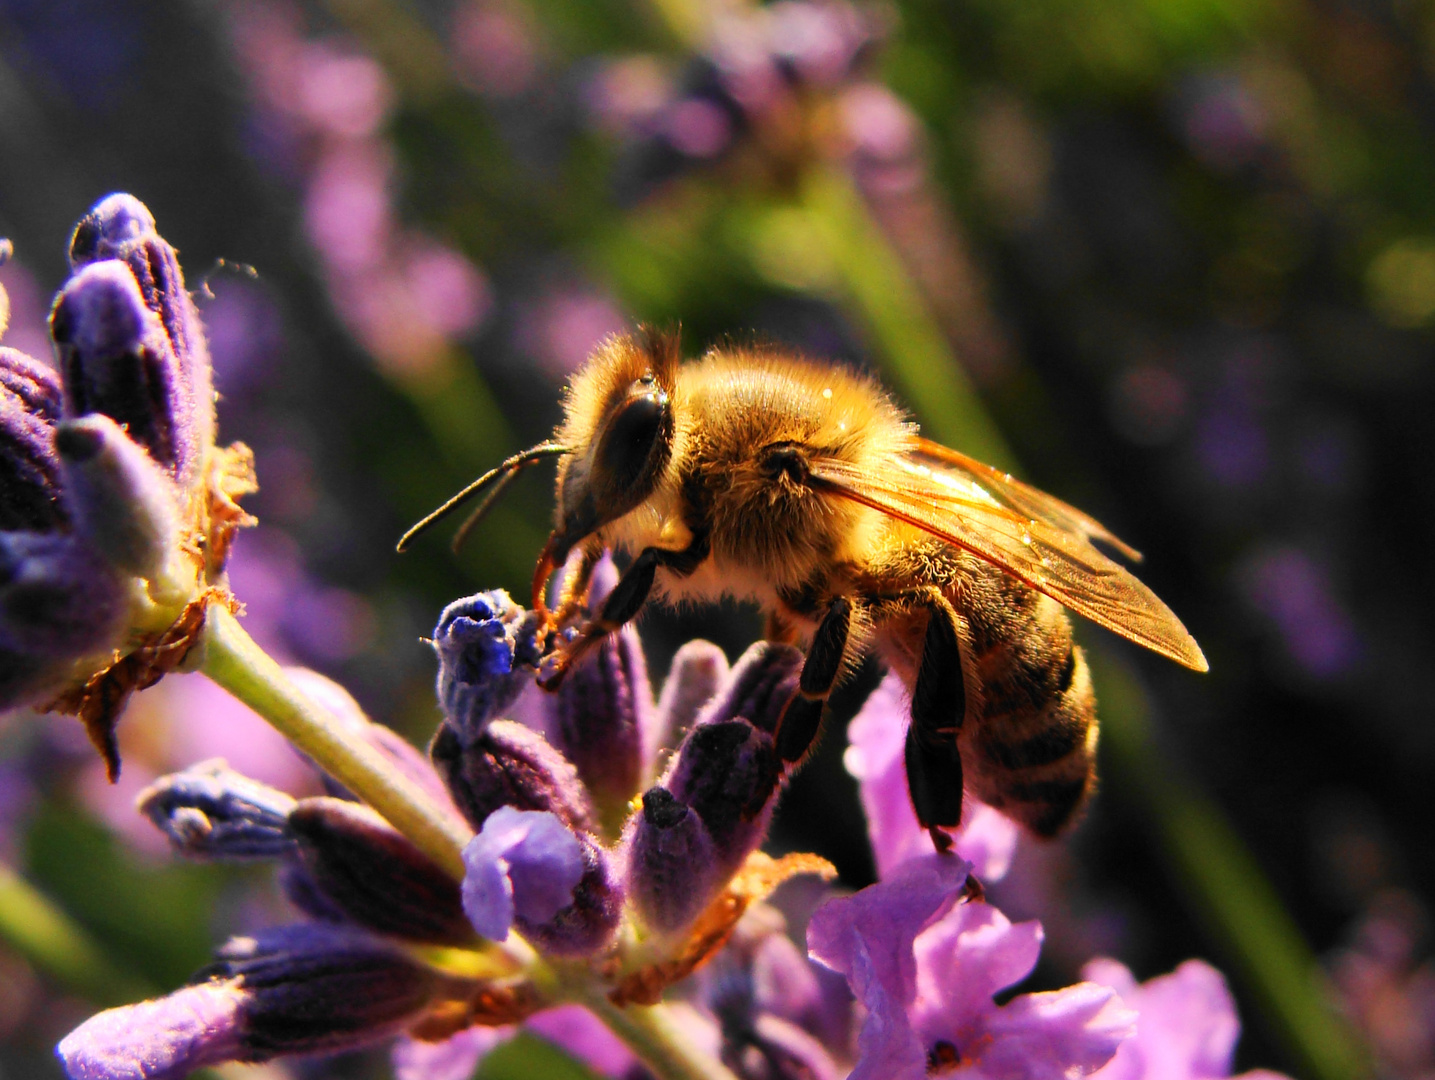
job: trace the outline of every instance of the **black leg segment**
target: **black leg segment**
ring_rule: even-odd
[[[930,613],[924,640],[923,652],[913,691],[911,721],[905,747],[905,760],[910,794],[919,823],[933,831],[933,838],[940,851],[949,845],[938,839],[937,828],[957,826],[961,821],[963,774],[957,739],[965,714],[965,684],[955,611],[942,596],[929,600]]]
[[[811,747],[820,728],[824,704],[839,676],[851,629],[854,603],[846,597],[837,597],[830,604],[817,630],[800,676],[800,692],[790,703],[779,724],[776,735],[776,745],[781,760],[788,765],[799,761]]]

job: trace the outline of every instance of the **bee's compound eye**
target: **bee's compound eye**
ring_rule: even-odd
[[[630,396],[611,417],[602,436],[597,455],[599,465],[615,481],[621,484],[633,483],[639,477],[662,430],[668,409],[668,397],[662,390],[652,390]]]

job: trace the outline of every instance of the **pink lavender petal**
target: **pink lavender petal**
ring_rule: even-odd
[[[904,861],[931,852],[931,839],[918,823],[911,804],[906,779],[903,747],[909,719],[910,697],[897,673],[888,673],[848,727],[849,746],[844,757],[845,767],[858,781],[879,877],[886,878]],[[963,825],[956,837],[956,853],[974,866],[972,872],[982,881],[997,881],[1008,871],[1018,838],[1018,828],[1011,820],[969,796],[964,802]]]
[[[640,1063],[628,1046],[594,1015],[581,1006],[569,1005],[540,1012],[525,1022],[525,1029],[551,1042],[601,1076],[619,1078],[629,1076]]]
[[[1128,969],[1114,960],[1096,959],[1083,967],[1083,977],[1112,988],[1141,1013],[1136,1035],[1099,1074],[1100,1080],[1201,1080],[1229,1076],[1236,1043],[1240,1030],[1234,1002],[1222,974],[1201,960],[1188,960],[1170,973],[1138,985]]]
[[[440,1042],[426,1042],[403,1036],[394,1045],[391,1056],[395,1080],[469,1080],[485,1056],[498,1045],[512,1037],[516,1029],[512,1026],[496,1027],[472,1027]]]

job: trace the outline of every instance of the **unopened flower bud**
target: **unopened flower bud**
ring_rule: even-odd
[[[464,985],[377,938],[353,929],[318,922],[270,929],[250,937],[232,938],[201,976],[206,979],[163,998],[102,1012],[69,1034],[56,1049],[70,1080],[179,1080],[196,1068],[229,1060],[261,1062],[283,1054],[321,1054],[352,1050],[382,1042],[414,1025],[435,1002],[464,994]]]
[[[147,307],[138,283],[124,263],[111,260],[88,265],[72,277],[58,296],[51,317],[51,329],[64,374],[67,416],[76,417],[97,412],[110,416],[125,428],[130,437],[148,449],[154,460],[177,476],[192,467],[198,451],[193,442],[189,402],[182,386],[178,362],[159,317]]]
[[[173,483],[138,445],[129,439],[114,420],[104,414],[63,421],[56,429],[55,444],[64,466],[65,499],[79,532],[118,569],[151,580],[164,572],[179,545],[179,520]]]
[[[540,655],[537,636],[540,625],[538,618],[515,604],[504,590],[496,590],[455,601],[443,610],[431,640],[439,658],[438,695],[447,723],[464,743],[479,739],[491,720],[510,705],[535,676]]]
[[[110,645],[120,633],[125,612],[123,585],[112,566],[87,544],[75,543],[71,535],[59,533],[0,532],[0,648],[33,657],[67,660]]]
[[[58,379],[48,367],[13,349],[0,348],[0,529],[25,529],[46,532],[60,527],[67,521],[60,497],[61,467],[53,445],[53,426],[59,415],[61,391]]]
[[[604,819],[614,823],[615,834],[627,815],[627,805],[640,788],[644,765],[643,733],[652,725],[654,707],[641,644],[634,628],[628,625],[606,638],[594,651],[571,670],[554,698],[550,740],[574,766]]]
[[[717,870],[714,843],[698,815],[661,786],[650,789],[642,798],[642,812],[634,819],[629,855],[628,893],[639,915],[650,928],[664,933],[679,929],[695,919],[715,891]]]
[[[788,701],[796,694],[803,654],[789,646],[761,641],[747,651],[733,670],[727,688],[706,708],[681,745],[663,784],[672,796],[697,814],[714,844],[719,880],[725,880],[763,839],[784,771],[771,735]]]
[[[224,761],[215,759],[161,778],[141,792],[135,806],[167,836],[174,848],[182,854],[197,858],[234,860],[276,858],[293,849],[295,841],[286,820],[296,804],[291,796],[229,769]]]
[[[501,941],[513,925],[547,953],[557,956],[588,956],[605,945],[615,931],[621,914],[622,896],[610,877],[607,854],[586,835],[574,833],[555,814],[503,808],[490,815],[479,834],[466,846],[463,856],[467,871],[463,886],[463,906],[475,928],[485,937]]]
[[[157,233],[154,218],[142,203],[129,194],[115,193],[100,201],[78,225],[70,246],[71,264],[77,268],[95,261],[112,259],[124,262],[137,283],[146,306],[159,317],[177,364],[177,390],[182,422],[177,442],[198,449],[214,441],[215,410],[210,359],[201,320],[186,287],[174,248]],[[193,470],[199,463],[192,454],[181,454],[175,476],[186,485],[194,479]]]
[[[657,747],[672,744],[672,735],[683,733],[694,723],[704,706],[715,697],[729,673],[730,668],[723,650],[719,646],[704,640],[692,640],[680,647],[673,658],[657,708],[657,722],[653,725],[650,759]]]
[[[314,887],[347,919],[377,932],[429,943],[465,946],[473,942],[473,930],[463,912],[457,882],[370,808],[340,799],[320,797],[301,800],[288,816],[287,825],[298,842],[300,856]]]
[[[573,766],[537,732],[514,721],[493,720],[483,735],[466,746],[450,725],[441,726],[430,748],[431,757],[455,803],[474,829],[481,829],[492,813],[505,806],[526,811],[552,811],[571,829],[590,832],[594,827],[594,816],[588,796]]]

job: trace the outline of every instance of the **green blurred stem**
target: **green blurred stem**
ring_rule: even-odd
[[[461,852],[471,835],[465,826],[413,782],[398,772],[376,748],[354,737],[289,679],[280,666],[253,641],[231,613],[220,604],[213,604],[208,611],[202,638],[205,652],[201,670],[270,723],[318,765],[373,808],[458,881],[465,875]]]
[[[1238,979],[1250,989],[1287,1048],[1320,1080],[1348,1080],[1369,1075],[1370,1069],[1359,1037],[1333,1008],[1322,969],[1270,883],[1219,807],[1178,771],[1153,743],[1150,730],[1151,706],[1135,675],[1102,649],[1090,649],[1089,654],[1101,697],[1102,739],[1110,761],[1121,782],[1140,794],[1164,843],[1159,845],[1199,921],[1221,946]]]
[[[96,1003],[110,1005],[147,997],[153,992],[142,983],[116,969],[100,947],[80,925],[5,864],[0,862],[0,937],[35,968],[75,992]]]
[[[865,327],[899,396],[916,407],[925,435],[1006,470],[1015,466],[1014,455],[982,406],[970,380],[912,277],[872,216],[850,177],[834,164],[819,163],[809,167],[801,185],[800,200],[821,237],[839,277],[847,302]]]

